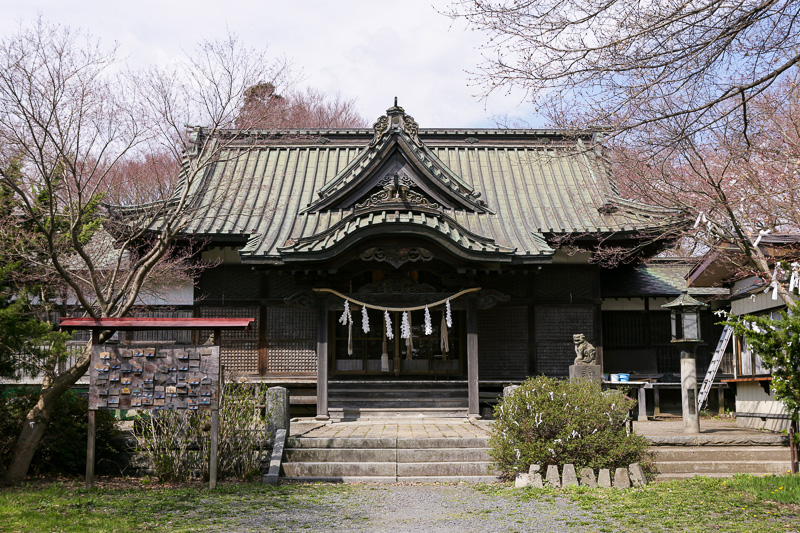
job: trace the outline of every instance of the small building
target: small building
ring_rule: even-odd
[[[744,339],[734,336],[731,348],[733,356],[730,375],[724,377],[722,381],[735,389],[735,413],[738,426],[775,431],[788,430],[790,417],[782,403],[775,398],[770,387],[772,378],[770,369],[765,366],[760,356],[749,349]],[[738,316],[747,315],[775,315],[786,308],[784,301],[775,295],[767,282],[755,275],[742,275],[741,270],[735,266],[737,262],[728,256],[735,252],[723,249],[708,254],[687,276],[689,284],[696,287],[707,287],[724,285],[730,287],[730,294],[726,302],[731,314]],[[759,247],[774,265],[775,260],[783,258],[800,244],[800,235],[767,235],[761,237]]]

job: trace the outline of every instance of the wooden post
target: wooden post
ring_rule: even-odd
[[[477,307],[477,298],[473,295],[469,295],[467,303],[467,355],[468,377],[468,416],[473,417],[480,418],[479,407],[479,379],[478,356],[478,330]]]
[[[219,373],[217,396],[214,401],[212,407],[211,441],[211,445],[209,463],[209,489],[215,489],[217,484],[218,470],[218,455],[219,433],[219,403],[221,399],[222,390],[224,375],[223,377],[224,368],[220,364]],[[221,329],[214,329],[214,343],[217,347],[221,347]]]
[[[88,410],[88,424],[86,468],[85,484],[86,488],[92,488],[94,484],[95,470],[95,453],[96,431],[96,410]]]
[[[212,410],[211,441],[210,459],[209,466],[209,489],[215,489],[217,482],[218,456],[219,424],[219,413],[217,405]]]
[[[794,420],[790,420],[789,426],[790,460],[790,473],[793,475],[797,474],[798,470],[798,454],[796,438],[796,433],[795,428],[796,424]]]
[[[86,488],[92,488],[94,484],[96,455],[95,453],[96,435],[96,410],[89,410],[88,414],[87,435],[87,450],[86,467],[85,484]],[[99,345],[100,331],[94,327],[91,331],[92,350]]]
[[[317,410],[316,420],[328,420],[328,344],[327,297],[321,297],[317,299]]]
[[[660,399],[659,388],[656,386],[653,387],[654,399],[654,418],[659,416],[661,415],[660,406]]]

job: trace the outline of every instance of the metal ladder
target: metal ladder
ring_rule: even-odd
[[[706,402],[721,361],[723,357],[728,344],[732,336],[733,330],[731,326],[726,325],[719,340],[705,378],[702,384],[698,397],[698,411],[701,410]]]

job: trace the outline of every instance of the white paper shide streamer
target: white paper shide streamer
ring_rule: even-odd
[[[345,299],[344,304],[344,310],[338,322],[343,325],[347,325],[349,321],[352,322],[352,318],[349,305],[349,301]]]
[[[366,306],[362,306],[362,329],[364,333],[369,333],[370,331],[370,327],[369,318]]]
[[[426,304],[424,314],[424,335],[432,335],[433,331],[432,327],[431,318],[428,306]]]
[[[409,319],[408,312],[404,311],[402,314],[401,325],[400,327],[401,331],[401,338],[407,339],[411,336],[411,332]]]
[[[779,277],[783,274],[783,271],[778,263],[773,272],[772,276],[772,280],[770,284],[766,287],[764,291],[765,293],[772,289],[771,300],[778,300]]]
[[[342,325],[348,326],[348,355],[353,355],[352,338],[352,327],[353,323],[351,311],[350,310],[349,301],[345,299],[344,306],[344,310],[339,320]]]
[[[384,312],[384,316],[386,331],[386,335],[387,339],[392,340],[394,337],[392,329],[392,324],[389,312],[386,309]]]
[[[763,237],[769,235],[771,232],[770,228],[766,230],[760,230],[758,236],[755,241],[753,245],[756,247],[758,246]]]
[[[451,328],[452,326],[452,316],[451,311],[450,300],[449,297],[446,301],[446,322],[447,328]]]
[[[800,289],[800,263],[796,262],[791,263],[792,273],[790,278],[789,287],[789,292],[794,292],[795,289]]]

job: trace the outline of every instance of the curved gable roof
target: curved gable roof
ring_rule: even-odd
[[[235,132],[243,138],[208,168],[196,197],[201,207],[186,232],[230,242],[240,238],[248,243],[239,251],[244,262],[285,263],[327,257],[347,247],[377,225],[389,232],[421,232],[465,258],[517,263],[534,263],[549,259],[555,252],[545,237],[567,234],[632,234],[675,224],[679,213],[623,200],[613,193],[606,167],[593,151],[591,135],[576,139],[556,130],[422,130],[396,105],[377,121],[373,129]]]

